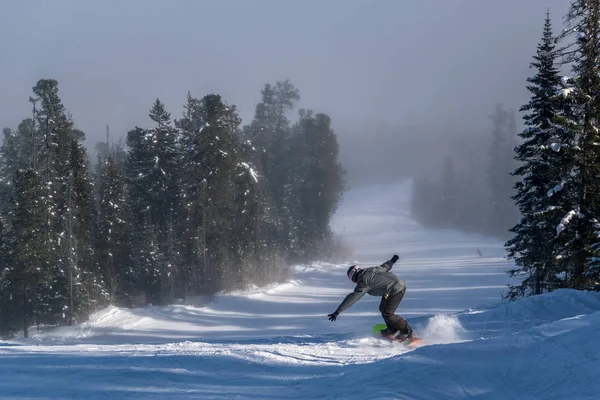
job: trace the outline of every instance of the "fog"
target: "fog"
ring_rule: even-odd
[[[62,99],[80,129],[87,133],[88,148],[104,138],[107,123],[115,136],[123,136],[130,128],[149,125],[148,110],[157,96],[165,103],[174,118],[180,117],[187,90],[196,96],[219,92],[227,102],[237,105],[245,124],[251,120],[263,84],[288,79],[301,91],[299,106],[330,114],[340,145],[341,160],[347,170],[350,187],[373,182],[384,183],[400,178],[441,159],[448,144],[467,140],[472,136],[490,135],[490,116],[498,102],[517,110],[528,98],[525,79],[533,72],[528,68],[541,35],[545,13],[549,7],[556,32],[560,29],[569,0],[467,0],[410,2],[394,0],[308,0],[298,1],[266,0],[175,1],[144,0],[84,2],[77,0],[23,0],[2,3],[0,10],[0,125],[13,128],[30,113],[29,95],[38,78],[53,78],[59,80]]]

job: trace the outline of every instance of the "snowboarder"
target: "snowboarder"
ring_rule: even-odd
[[[382,297],[379,309],[386,324],[387,328],[380,333],[389,339],[401,340],[407,340],[412,338],[412,329],[405,319],[395,313],[406,291],[406,287],[404,281],[390,271],[395,262],[399,259],[399,255],[394,255],[391,259],[379,266],[367,268],[361,268],[357,265],[350,266],[347,272],[348,278],[356,284],[355,290],[347,296],[333,313],[328,315],[330,321],[335,321],[339,314],[350,307],[366,294]]]

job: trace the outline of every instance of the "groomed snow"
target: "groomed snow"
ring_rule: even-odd
[[[0,342],[0,399],[353,399],[593,399],[600,391],[600,294],[563,290],[511,303],[502,302],[501,296],[509,279],[505,272],[509,267],[500,241],[448,231],[432,231],[422,228],[409,217],[409,182],[392,188],[374,187],[349,192],[332,225],[356,253],[340,266],[323,262],[295,266],[291,282],[198,300],[194,303],[126,310],[109,306],[79,326],[32,333],[32,338]],[[399,344],[382,341],[370,336],[371,326],[382,321],[377,309],[379,298],[366,296],[332,323],[327,318],[353,286],[344,274],[349,264],[357,263],[367,266],[379,264],[396,253],[402,258],[392,269],[406,281],[408,290],[399,310],[424,340],[422,346],[409,350]]]

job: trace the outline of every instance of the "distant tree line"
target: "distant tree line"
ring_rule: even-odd
[[[576,0],[571,5],[565,19],[565,27],[557,37],[553,33],[550,16],[546,15],[542,38],[530,66],[537,72],[527,79],[527,89],[531,94],[529,102],[522,106],[524,126],[515,143],[512,138],[515,125],[512,114],[497,109],[494,119],[490,152],[486,154],[464,147],[462,154],[447,158],[439,178],[427,180],[417,177],[414,182],[413,212],[418,220],[430,226],[458,228],[503,236],[508,233],[505,245],[509,259],[514,260],[516,266],[508,272],[521,283],[509,286],[506,298],[511,300],[564,288],[600,291],[600,0]],[[568,76],[561,76],[560,69],[569,70]],[[510,197],[514,203],[513,207],[505,200]],[[514,206],[519,214],[512,218]],[[512,160],[507,156],[513,147]]]
[[[439,172],[426,171],[413,177],[411,211],[414,218],[426,227],[445,229],[455,229],[507,239],[509,230],[518,219],[518,210],[511,198],[514,194],[513,187],[515,180],[510,174],[517,165],[514,159],[514,149],[517,137],[516,118],[514,110],[506,110],[502,104],[497,104],[494,112],[490,117],[490,133],[457,140],[449,148],[446,156],[437,168]]]
[[[57,80],[43,79],[36,83],[31,97],[32,115],[20,123],[16,130],[5,128],[0,159],[0,334],[9,335],[20,331],[26,336],[31,325],[71,325],[85,320],[95,310],[106,305],[139,306],[164,303],[255,285],[262,285],[286,279],[287,265],[329,255],[335,243],[328,224],[346,189],[345,172],[338,160],[338,143],[328,115],[302,109],[296,122],[287,119],[299,100],[299,91],[288,81],[265,85],[253,120],[243,127],[235,106],[228,104],[216,93],[197,98],[188,93],[181,118],[174,120],[158,98],[150,110],[149,128],[136,127],[127,133],[125,142],[107,140],[96,145],[97,159],[93,167],[83,143],[84,136],[60,100]]]

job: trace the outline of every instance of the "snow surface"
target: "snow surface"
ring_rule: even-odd
[[[356,253],[340,266],[323,262],[294,266],[294,277],[288,283],[196,300],[195,304],[184,304],[128,310],[109,306],[81,326],[36,332],[32,338],[0,342],[0,399],[398,399],[593,399],[600,390],[600,294],[563,290],[510,303],[500,301],[511,265],[503,258],[502,242],[451,231],[430,231],[419,226],[409,217],[409,183],[392,188],[388,186],[349,191],[332,225]],[[422,346],[412,349],[369,336],[372,325],[382,322],[377,309],[379,298],[366,296],[331,323],[327,318],[353,286],[344,274],[350,262],[368,266],[383,262],[397,252],[401,257],[393,270],[406,280],[408,290],[399,310],[423,339]]]

